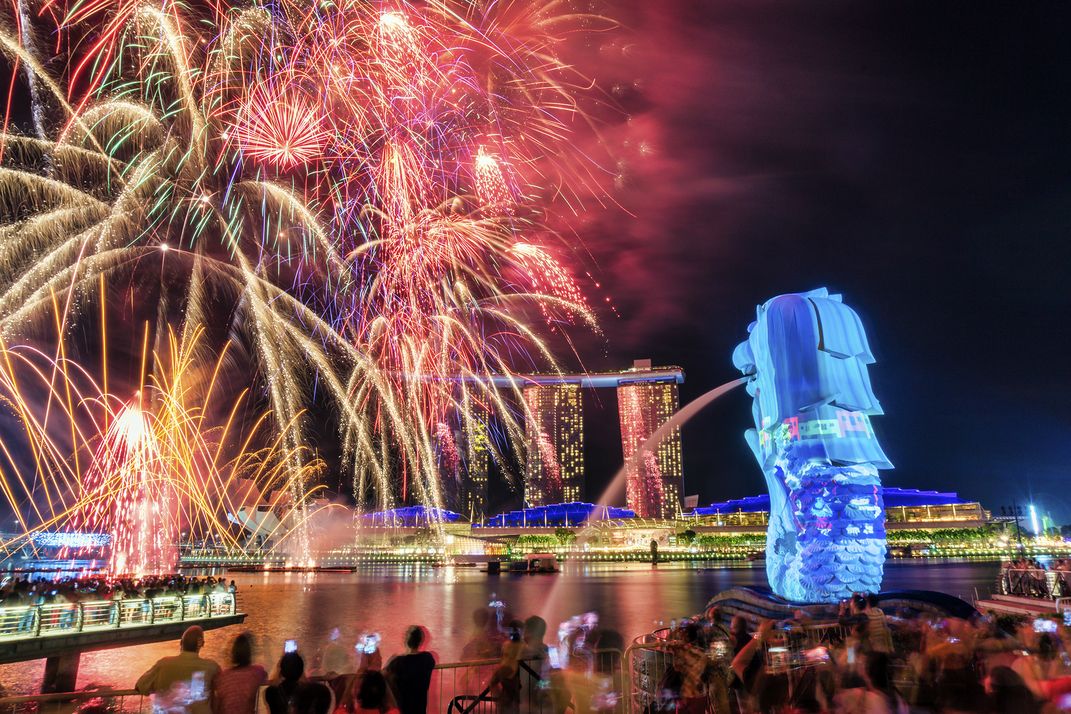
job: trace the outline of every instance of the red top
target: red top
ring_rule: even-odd
[[[259,665],[252,665],[245,667],[234,667],[221,672],[215,678],[213,684],[213,711],[226,712],[230,714],[255,714],[258,689],[267,682],[267,674],[264,668]]]

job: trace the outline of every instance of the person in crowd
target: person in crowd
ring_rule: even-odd
[[[533,615],[524,620],[523,635],[523,642],[524,646],[523,659],[532,660],[537,663],[533,668],[539,670],[548,657],[548,648],[544,641],[548,624],[543,618],[537,615]]]
[[[802,673],[792,692],[791,707],[801,714],[819,714],[832,711],[833,707],[833,697],[836,690],[836,675],[830,667],[807,667]]]
[[[690,622],[680,629],[679,639],[670,645],[674,667],[681,676],[680,692],[677,709],[679,714],[704,714],[708,709],[708,700],[706,684],[711,663],[704,650],[700,649],[701,624]]]
[[[1039,714],[1042,710],[1037,699],[1022,678],[1014,671],[1007,667],[996,667],[990,673],[988,678],[989,688],[988,702],[990,711],[994,713],[1003,712],[1018,714]]]
[[[502,714],[515,714],[519,713],[521,687],[520,664],[524,654],[525,646],[523,640],[524,623],[518,620],[512,620],[507,626],[508,640],[502,648],[502,657],[499,665],[494,671],[489,685],[496,694],[498,712]]]
[[[734,657],[751,641],[752,637],[748,630],[748,622],[742,615],[737,615],[732,618],[729,629],[730,641],[732,645],[732,652]]]
[[[408,628],[404,641],[406,649],[404,654],[392,657],[387,663],[385,671],[401,714],[426,714],[427,708],[428,693],[435,664],[435,657],[422,649],[426,640],[426,632],[422,626],[413,625]]]
[[[866,596],[866,602],[863,612],[865,616],[866,635],[865,640],[868,651],[889,654],[893,649],[892,635],[887,623],[887,619],[883,610],[879,606],[878,596],[872,593]]]
[[[211,696],[212,709],[215,714],[255,714],[259,688],[267,682],[267,673],[263,667],[252,663],[252,633],[245,632],[235,636],[231,649],[231,667],[219,673],[215,678]]]
[[[763,620],[759,625],[754,637],[749,637],[740,649],[735,653],[730,666],[732,676],[729,687],[736,700],[741,701],[746,708],[752,700],[752,696],[760,687],[763,668],[763,660],[762,651],[771,637],[774,623],[770,620]]]
[[[219,665],[211,660],[201,658],[199,653],[204,645],[204,632],[200,626],[191,626],[185,630],[180,640],[180,653],[175,656],[161,658],[136,681],[135,688],[142,695],[156,694],[162,697],[183,699],[188,705],[189,714],[210,714],[210,698],[215,680],[220,671]]]
[[[473,627],[473,634],[462,650],[462,659],[467,661],[498,658],[501,653],[502,639],[497,631],[497,624],[490,609],[486,607],[481,607],[474,610],[472,615]]]
[[[270,714],[291,714],[291,710],[298,687],[304,680],[305,662],[298,652],[288,652],[283,655],[278,664],[278,678],[267,687],[265,694],[265,698]]]
[[[291,700],[289,714],[331,714],[334,702],[334,697],[330,688],[321,682],[311,681],[302,681],[297,686]]]
[[[341,643],[341,630],[335,626],[330,633],[328,642],[325,646],[321,655],[320,671],[328,678],[353,671],[353,650]]]
[[[369,670],[361,676],[352,700],[346,707],[341,707],[336,710],[336,714],[348,714],[352,712],[356,714],[397,714],[397,710],[394,706],[387,681],[382,672],[375,670]]]

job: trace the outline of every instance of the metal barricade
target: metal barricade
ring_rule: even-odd
[[[607,677],[610,691],[614,694],[611,706],[605,709],[608,711],[612,711],[616,714],[625,714],[627,705],[625,690],[626,675],[623,666],[624,654],[622,650],[614,648],[594,649],[594,667],[595,673]]]
[[[801,627],[805,640],[806,646],[810,647],[838,645],[844,642],[848,633],[848,629],[836,622],[829,623],[809,624]]]
[[[1059,574],[1041,569],[1031,568],[1004,568],[1000,575],[1000,590],[1003,594],[1024,597],[1051,599],[1061,592],[1065,584],[1063,578]]]
[[[475,701],[487,688],[494,672],[501,662],[497,659],[437,664],[433,672],[429,689],[428,712],[448,712],[454,701],[460,697],[468,698],[465,702],[465,708],[471,707],[468,714],[489,714],[495,711],[494,702],[485,697],[483,701]]]
[[[667,705],[667,698],[663,689],[664,680],[673,663],[672,654],[661,644],[653,641],[635,643],[627,648],[623,656],[623,668],[624,684],[623,689],[624,711],[630,714],[660,711]]]

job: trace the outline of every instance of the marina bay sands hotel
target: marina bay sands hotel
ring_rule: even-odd
[[[581,500],[585,476],[584,455],[584,415],[582,390],[586,388],[615,388],[617,392],[623,460],[626,467],[626,506],[644,518],[674,518],[681,512],[682,452],[679,428],[674,428],[656,443],[641,451],[641,447],[679,407],[678,385],[685,379],[679,367],[652,367],[650,360],[637,360],[631,369],[616,372],[569,374],[499,376],[493,380],[497,386],[520,387],[526,407],[525,436],[527,457],[524,470],[524,501],[527,508]],[[474,439],[470,434],[467,440],[468,463],[466,482],[461,490],[458,506],[464,515],[476,523],[487,517],[487,475],[488,459],[486,437]]]

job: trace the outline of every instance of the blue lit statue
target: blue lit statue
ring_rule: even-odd
[[[861,321],[853,310],[824,288],[810,292],[777,296],[757,308],[757,321],[749,325],[749,338],[734,350],[733,364],[749,377],[747,388],[752,397],[755,427],[745,435],[766,477],[771,499],[767,539],[767,573],[772,590],[786,599],[802,602],[835,602],[855,592],[879,592],[886,550],[883,504],[878,470],[892,468],[872,429],[869,416],[883,413],[871,387],[866,366],[874,362]]]

